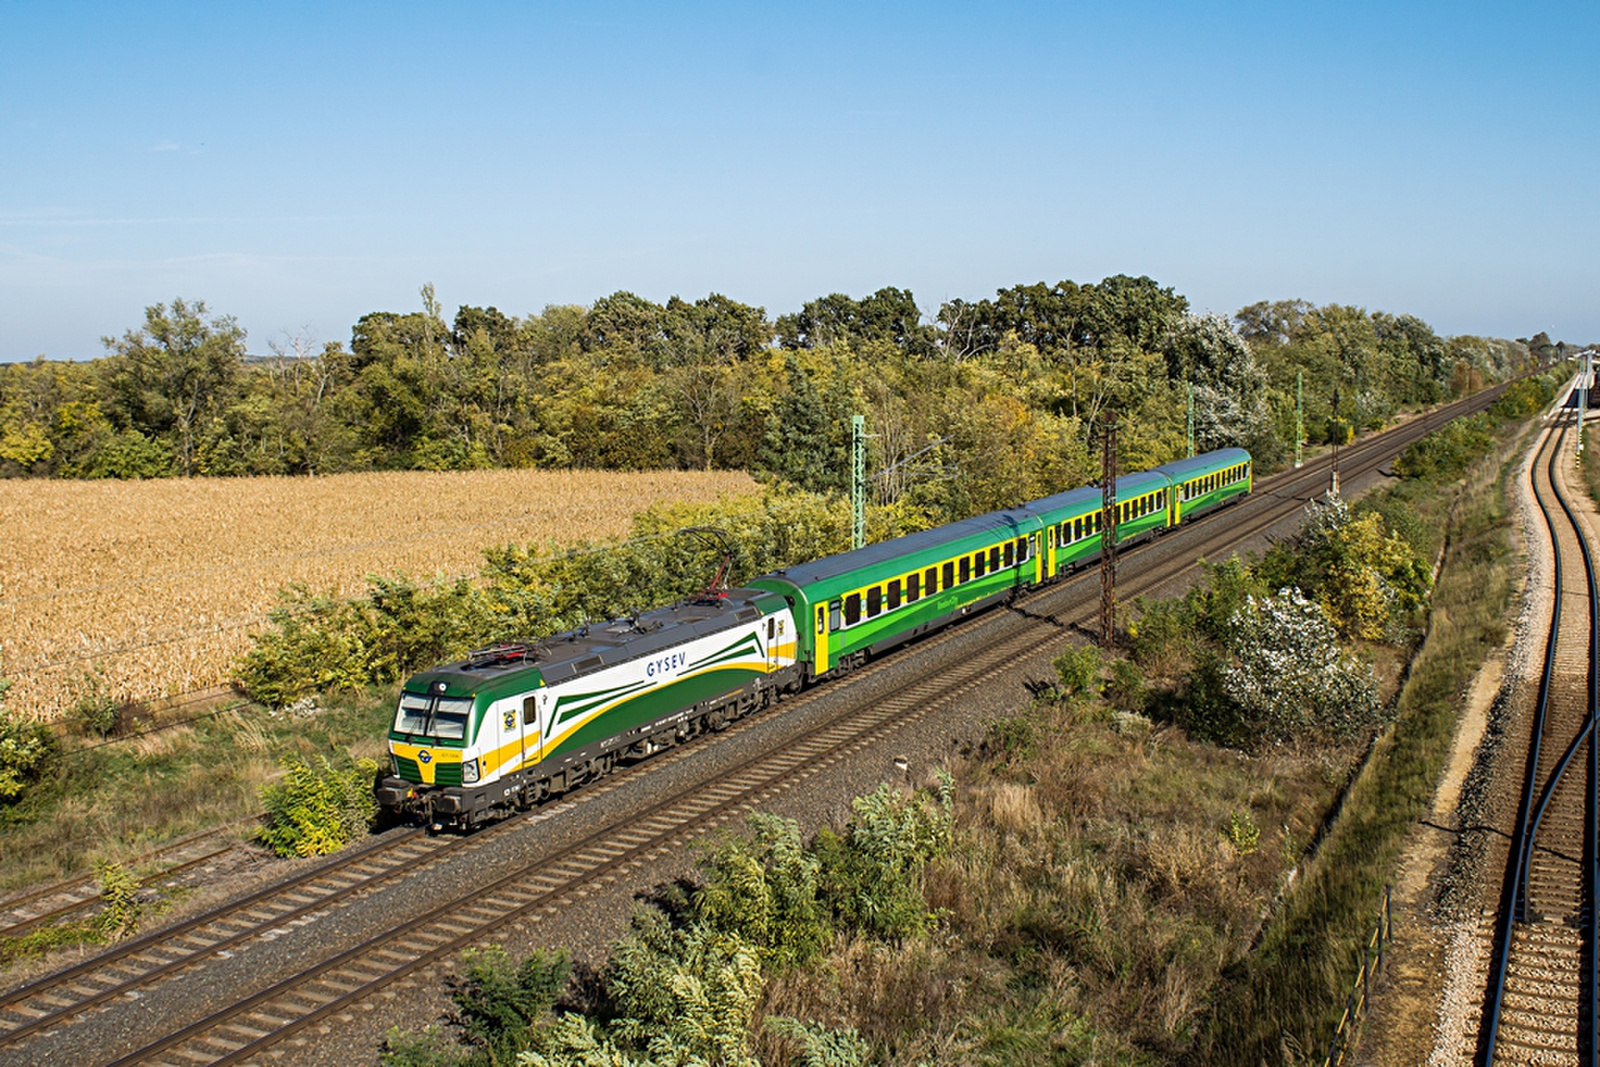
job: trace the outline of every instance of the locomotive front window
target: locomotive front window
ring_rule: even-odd
[[[465,738],[466,726],[472,707],[472,698],[465,698],[403,693],[394,726],[396,732],[430,737],[445,740],[461,740]]]

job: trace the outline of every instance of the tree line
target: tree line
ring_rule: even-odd
[[[122,478],[468,468],[744,469],[815,492],[844,487],[850,414],[867,415],[875,500],[912,522],[1002,506],[1093,479],[1093,422],[1106,410],[1119,415],[1121,462],[1150,466],[1185,453],[1187,406],[1192,392],[1197,448],[1242,444],[1269,467],[1294,451],[1297,374],[1301,377],[1308,434],[1314,440],[1382,422],[1399,411],[1459,396],[1561,351],[1542,334],[1527,342],[1440,335],[1416,317],[1297,300],[1254,303],[1229,320],[1192,313],[1187,298],[1149,278],[1118,275],[1095,283],[1019,284],[980,301],[950,300],[928,314],[907,290],[887,287],[861,299],[832,293],[779,317],[719,294],[659,304],[627,292],[518,317],[491,307],[462,306],[448,323],[431,286],[423,287],[421,310],[363,314],[346,344],[286,335],[264,356],[247,355],[244,331],[233,318],[186,299],[147,307],[144,322],[105,342],[106,356],[89,362],[35,361],[0,366],[0,474],[13,477]]]

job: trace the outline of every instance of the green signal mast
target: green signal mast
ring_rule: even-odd
[[[852,415],[851,432],[851,495],[852,517],[852,549],[863,548],[865,536],[865,517],[864,513],[865,495],[865,440],[864,415]]]

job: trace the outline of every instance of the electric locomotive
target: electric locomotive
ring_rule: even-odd
[[[497,645],[415,676],[405,683],[388,740],[392,773],[377,784],[377,801],[389,813],[423,818],[436,828],[468,829],[607,773],[618,758],[641,758],[761,708],[784,689],[798,688],[794,615],[783,598],[755,588],[715,592],[637,616],[571,631],[540,642]]]

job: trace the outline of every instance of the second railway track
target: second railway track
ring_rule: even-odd
[[[1567,481],[1575,456],[1575,427],[1566,415],[1546,430],[1532,472],[1532,488],[1552,544],[1554,578],[1551,617],[1532,728],[1529,732],[1522,796],[1509,847],[1476,1059],[1482,1064],[1600,1063],[1596,1039],[1596,830],[1600,743],[1594,731],[1597,708],[1596,646],[1600,641],[1600,602],[1596,596],[1596,574],[1585,526]]]

